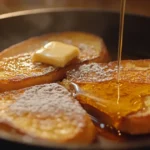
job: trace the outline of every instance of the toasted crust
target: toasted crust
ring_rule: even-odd
[[[45,83],[54,82],[60,80],[65,76],[66,72],[71,66],[69,66],[65,68],[58,68],[51,66],[43,64],[37,63],[33,64],[31,60],[31,56],[28,52],[28,54],[24,54],[18,55],[10,58],[4,58],[3,61],[0,62],[0,92],[11,90],[14,90],[22,88]]]
[[[59,143],[74,143],[87,144],[92,142],[95,137],[96,133],[95,127],[89,117],[79,104],[70,94],[65,88],[60,85],[55,83],[40,85],[24,89],[2,93],[0,95],[0,124],[7,124],[9,127],[9,131],[6,127],[5,132],[10,132],[11,130],[15,130],[20,134],[26,135],[30,136],[34,138],[46,140]],[[2,127],[0,130],[4,130]]]
[[[108,53],[105,45],[102,39],[94,35],[80,32],[62,32],[64,33],[59,33],[44,35],[39,37],[35,37],[18,44],[11,47],[5,50],[0,53],[0,92],[4,91],[18,89],[34,85],[45,83],[54,82],[60,80],[64,77],[67,70],[74,67],[75,64],[78,64],[90,62],[107,62],[109,59]],[[70,44],[74,45],[80,48],[80,54],[79,58],[72,61],[69,65],[69,66],[62,68],[58,68],[51,66],[38,63],[32,63],[31,58],[31,53],[40,48],[46,43],[54,40],[61,41]]]
[[[0,59],[2,59],[5,57],[10,57],[15,56],[19,54],[28,53],[33,52],[38,49],[45,45],[47,43],[53,41],[58,41],[73,45],[78,47],[79,48],[81,53],[77,62],[83,62],[88,61],[88,62],[92,61],[101,62],[108,62],[110,58],[109,57],[107,49],[105,44],[103,41],[103,39],[95,35],[87,33],[81,32],[62,32],[60,33],[55,33],[47,34],[42,36],[36,37],[31,38],[18,44],[12,46],[2,51],[0,55]]]
[[[127,111],[128,109],[128,113],[125,114],[122,112],[124,114],[116,123],[116,118],[113,117],[112,112],[104,109],[97,103],[93,101],[86,100],[82,98],[78,98],[78,100],[82,103],[86,103],[93,106],[98,109],[102,112],[108,115],[107,120],[104,119],[106,122],[112,125],[117,129],[130,134],[143,134],[150,133],[150,128],[149,124],[150,114],[149,116],[150,108],[150,60],[123,60],[121,63],[121,73],[120,80],[121,84],[126,85],[126,86],[121,88],[125,90],[124,94],[122,95],[126,94],[126,97],[134,96],[134,92],[137,99],[133,97],[137,103],[134,104],[130,106],[131,101],[130,103],[127,98],[127,104],[125,101],[120,103],[117,107],[118,107],[119,112],[120,114],[120,108],[122,109],[121,111]],[[103,90],[107,84],[112,82],[117,81],[117,62],[115,61],[116,62],[111,62],[107,64],[95,63],[88,64],[80,66],[73,70],[68,72],[67,75],[67,80],[71,81],[77,84],[81,87],[85,89],[90,93],[92,90],[95,91],[99,88],[99,89]],[[111,84],[109,84],[107,89],[108,90],[103,92],[107,93],[111,94]],[[114,107],[112,101],[110,101],[110,102],[107,109],[111,109],[111,107]],[[86,88],[91,84],[96,89],[91,89],[91,91],[88,91],[90,88]],[[102,97],[101,97],[104,101],[104,105],[107,100]],[[64,85],[66,85],[67,81],[64,81]],[[140,98],[138,97],[138,93],[142,97]],[[93,96],[96,96],[96,92],[94,93]],[[126,104],[130,109],[126,108]],[[115,109],[114,113],[117,113],[116,109]],[[110,89],[110,93],[109,92]]]

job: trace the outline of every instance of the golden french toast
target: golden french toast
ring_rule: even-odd
[[[20,43],[9,48],[5,50],[0,53],[0,92],[4,91],[18,89],[34,85],[48,83],[57,81],[62,79],[65,75],[66,71],[73,67],[74,65],[79,63],[94,62],[107,62],[109,59],[108,53],[105,45],[102,39],[94,35],[80,32],[62,32],[64,33],[59,33],[43,35],[44,36],[35,37]],[[55,66],[48,65],[41,63],[33,63],[31,60],[32,53],[44,46],[45,44],[54,40],[56,41],[60,41],[66,43],[77,46],[80,50],[80,53],[78,58],[71,61],[69,65],[63,68],[53,67]]]
[[[30,136],[34,138],[39,139],[60,143],[75,143],[86,144],[90,143],[94,140],[96,133],[95,127],[90,119],[90,118],[83,108],[82,108],[77,100],[72,97],[70,92],[62,86],[56,83],[38,85],[27,88],[14,91],[8,91],[0,94],[0,126],[6,124],[11,129],[4,128],[0,128],[0,130],[4,130],[5,132],[9,132],[14,129],[16,132],[21,134]]]
[[[52,33],[44,35],[31,38],[18,44],[12,46],[4,50],[0,53],[0,59],[2,59],[5,57],[10,57],[15,56],[19,54],[28,53],[33,52],[42,47],[46,44],[52,41],[59,41],[68,44],[73,45],[79,48],[81,52],[77,61],[78,62],[92,61],[101,62],[105,62],[109,61],[109,57],[107,49],[105,44],[102,38],[95,35],[89,33],[79,32],[61,32],[59,33]]]
[[[67,72],[67,80],[64,80],[63,84],[69,89],[74,92],[76,92],[76,97],[81,104],[87,104],[93,107],[98,110],[104,115],[101,119],[107,124],[111,125],[120,131],[132,134],[143,134],[150,133],[150,128],[149,123],[150,115],[150,60],[123,60],[121,63],[120,79],[120,83],[117,83],[117,71],[118,66],[117,62],[103,63],[91,63],[82,65],[77,67],[77,68]],[[78,90],[73,89],[69,86],[70,82],[74,83],[78,86]]]

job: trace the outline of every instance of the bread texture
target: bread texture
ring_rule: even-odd
[[[8,91],[0,94],[0,130],[8,133],[13,130],[12,134],[17,132],[18,134],[25,135],[29,136],[33,138],[59,143],[64,143],[89,144],[95,139],[96,133],[95,127],[92,122],[90,118],[84,109],[80,105],[78,101],[71,96],[67,89],[60,85],[56,83],[52,83],[50,84],[38,85],[23,89],[12,91]],[[10,128],[2,128],[1,125],[6,125]]]
[[[117,83],[117,74],[118,66],[117,61],[108,63],[91,63],[82,65],[77,67],[77,68],[67,72],[67,80],[64,80],[63,84],[69,89],[71,90],[70,86],[67,84],[71,82],[79,86],[80,91],[76,91],[76,95],[79,102],[83,104],[87,104],[94,107],[94,108],[99,110],[99,112],[103,114],[102,120],[106,123],[123,132],[136,135],[137,134],[146,134],[150,133],[150,128],[149,124],[150,114],[149,116],[150,108],[150,60],[122,60],[121,64],[120,79],[120,84]]]
[[[27,87],[39,84],[41,84],[53,82],[63,79],[65,76],[67,71],[73,68],[75,65],[80,64],[92,62],[107,62],[109,59],[109,57],[107,49],[102,39],[102,38],[96,36],[91,34],[79,32],[61,32],[63,33],[59,33],[49,34],[29,39],[18,44],[10,47],[6,49],[0,53],[0,92],[18,89]],[[71,61],[67,66],[63,68],[59,68],[52,66],[40,63],[32,63],[31,58],[33,52],[39,49],[45,45],[47,43],[52,41],[60,41],[69,44],[77,46],[80,50],[80,53],[78,58]]]

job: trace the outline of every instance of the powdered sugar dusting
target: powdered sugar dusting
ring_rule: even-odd
[[[81,52],[79,56],[80,60],[83,61],[84,61],[96,58],[97,57],[100,55],[100,53],[99,55],[100,51],[97,51],[94,47],[93,45],[89,45],[82,43],[81,42],[78,46]]]
[[[71,119],[76,122],[77,126],[79,124],[81,125],[80,121],[81,122],[83,122],[83,118],[86,113],[82,108],[79,103],[79,102],[74,99],[73,98],[69,92],[62,86],[56,83],[50,83],[52,84],[47,84],[34,86],[25,91],[16,101],[16,102],[9,107],[9,110],[14,113],[18,115],[26,114],[27,113],[40,114],[41,117],[51,117],[55,116],[58,117],[62,115],[64,115],[68,118]]]
[[[77,70],[73,69],[73,70],[67,72],[68,78],[69,79],[73,80],[77,80],[78,82],[82,81],[82,82],[86,81],[87,82],[92,82],[94,81],[99,82],[103,81],[110,80],[112,79],[112,75],[115,71],[116,73],[117,68],[112,69],[107,66],[106,64],[91,63],[89,64],[85,64],[80,66]]]

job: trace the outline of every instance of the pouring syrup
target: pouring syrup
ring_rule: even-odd
[[[124,18],[125,14],[126,0],[121,0],[120,9],[120,17],[119,32],[119,38],[118,42],[119,40],[118,45],[118,64],[117,77],[118,89],[118,93],[117,104],[119,104],[120,96],[120,70],[121,64],[122,52],[123,40],[124,26]]]
[[[119,32],[118,49],[118,62],[117,77],[116,86],[117,84],[116,92],[116,104],[119,105],[115,107],[120,107],[120,98],[121,92],[119,91],[123,88],[121,87],[120,86],[120,76],[122,53],[123,40],[124,22],[125,10],[126,4],[126,0],[121,0],[120,9],[120,17]],[[104,128],[107,130],[106,128],[110,128],[108,130],[112,129],[111,130],[112,132],[120,136],[122,134],[119,130],[115,130],[111,125],[106,125],[108,124],[103,123],[103,118],[105,118],[108,116],[101,116],[98,109],[95,108],[90,105],[85,103],[81,103],[81,104],[83,107],[89,114],[92,120],[96,125],[99,129],[101,133]],[[101,108],[106,110],[107,109],[105,103],[105,101],[99,98],[101,97],[97,96],[99,97],[94,96],[91,94],[87,93],[81,89],[80,88],[77,84],[73,83],[71,83],[75,92],[74,96],[79,98],[79,96],[83,96],[88,98],[89,99],[93,99],[95,101],[99,102]],[[141,106],[139,104],[139,106],[137,108]],[[115,98],[113,99],[114,101],[115,99]],[[120,118],[120,113],[119,116]],[[121,107],[120,109],[122,109]],[[100,130],[101,128],[102,130]],[[126,87],[126,84],[125,85]],[[113,88],[112,89],[113,91]],[[140,100],[139,101],[140,103]],[[111,135],[112,137],[112,134]]]

